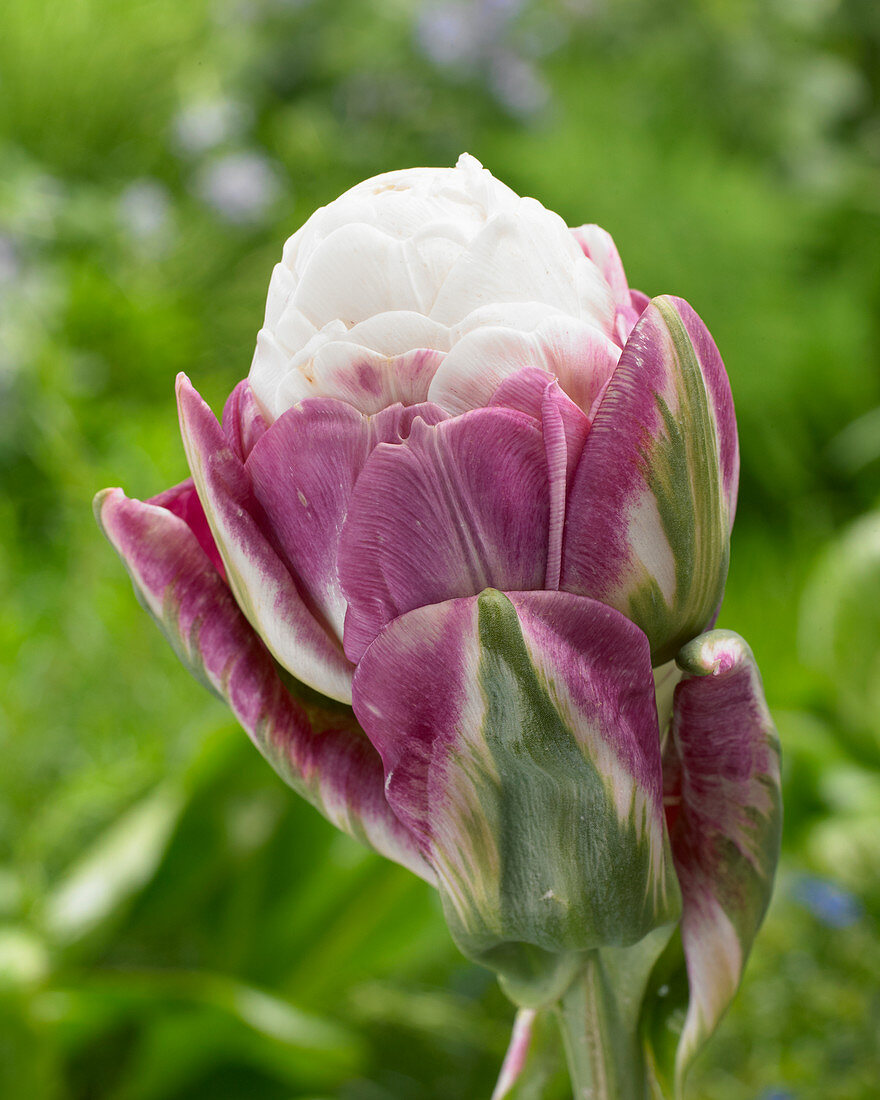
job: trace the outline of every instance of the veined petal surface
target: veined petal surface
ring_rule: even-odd
[[[107,489],[96,498],[95,509],[100,526],[126,566],[140,600],[155,619],[184,665],[203,683],[226,702],[258,748],[286,782],[307,799],[336,826],[431,881],[433,877],[407,831],[390,810],[384,797],[381,759],[358,726],[350,709],[283,681],[275,662],[236,604],[232,594],[183,519],[163,507],[126,498],[120,489]],[[303,691],[298,699],[290,689]]]
[[[415,837],[438,876],[448,920],[461,950],[515,980],[525,966],[519,952],[532,948],[554,957],[604,944],[630,944],[678,913],[678,894],[663,827],[659,737],[647,639],[629,620],[598,602],[564,593],[486,591],[477,596],[419,608],[392,621],[364,654],[355,675],[352,700],[357,716],[384,761],[388,802]]]
[[[178,400],[182,435],[192,475],[237,602],[280,664],[299,680],[328,697],[349,702],[352,669],[330,627],[319,621],[317,608],[308,605],[279,547],[267,539],[267,524],[242,461],[212,413],[183,374],[178,381]]]
[[[637,623],[650,638],[654,665],[662,664],[712,622],[723,593],[729,558],[729,533],[734,513],[738,470],[738,448],[730,387],[717,349],[703,323],[685,301],[665,296],[653,299],[634,327],[597,412],[581,456],[569,497],[561,588],[607,602]]]
[[[750,949],[769,901],[779,850],[782,820],[779,741],[764,698],[760,676],[749,647],[737,634],[715,629],[687,644],[676,659],[684,674],[675,691],[672,724],[663,759],[665,812],[683,901],[681,934],[689,986],[688,1012],[676,1055],[675,1073],[679,1089],[690,1061],[714,1029],[738,987]]]

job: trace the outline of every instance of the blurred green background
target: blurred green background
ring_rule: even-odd
[[[511,1011],[489,976],[456,955],[430,889],[339,835],[283,787],[221,707],[185,674],[145,614],[91,518],[90,496],[107,484],[144,498],[185,476],[172,390],[182,368],[216,407],[248,368],[270,274],[284,239],[317,207],[362,178],[394,167],[452,163],[465,148],[520,193],[534,195],[573,224],[595,220],[614,233],[633,286],[688,297],[713,331],[730,372],[741,432],[744,471],[723,625],[744,633],[757,655],[785,748],[786,833],[777,893],[737,1001],[693,1073],[690,1095],[728,1100],[858,1100],[877,1096],[880,1077],[880,512],[880,323],[880,9],[875,0],[451,0],[5,0],[0,11],[0,646],[0,1095],[18,1100],[391,1099],[488,1097],[507,1041]]]

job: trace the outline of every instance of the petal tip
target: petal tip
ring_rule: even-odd
[[[744,639],[733,631],[722,629],[716,629],[704,633],[683,646],[676,657],[676,663],[686,673],[696,676],[722,676],[742,666],[751,657],[751,651]]]
[[[112,513],[127,499],[123,490],[117,487],[109,487],[96,492],[92,502],[93,513],[97,522],[103,533],[107,536],[107,521],[112,518]]]

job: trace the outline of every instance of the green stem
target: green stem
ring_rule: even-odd
[[[604,962],[597,950],[587,954],[583,970],[562,998],[557,1009],[571,1078],[574,1100],[649,1100],[650,1094],[647,1083],[645,1066],[637,1031],[617,997]]]

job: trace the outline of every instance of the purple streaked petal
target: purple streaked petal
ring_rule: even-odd
[[[240,607],[280,664],[299,680],[327,696],[347,703],[350,698],[351,668],[336,637],[317,618],[313,607],[308,606],[287,564],[267,536],[268,526],[246,471],[212,413],[183,374],[178,378],[178,399],[182,433],[187,456],[199,496],[226,569],[228,581]]]
[[[354,710],[384,762],[388,802],[414,835],[438,876],[449,923],[465,952],[503,970],[492,948],[500,943],[529,943],[553,952],[581,951],[604,943],[628,944],[677,914],[677,887],[669,861],[663,821],[659,738],[647,639],[629,620],[602,604],[564,592],[488,592],[419,608],[390,622],[362,657],[353,684]]]
[[[125,564],[141,601],[150,610],[183,663],[202,682],[226,701],[259,750],[287,783],[319,809],[332,823],[430,881],[432,876],[408,834],[390,810],[384,797],[381,761],[346,706],[299,699],[287,688],[265,646],[242,614],[230,592],[185,522],[166,508],[126,498],[120,489],[109,489],[99,494],[94,505],[99,524]]]
[[[378,446],[371,455],[356,486],[339,544],[339,577],[348,602],[344,636],[346,653],[356,662],[382,627],[392,619],[419,606],[477,593],[491,586],[520,589],[543,587],[547,567],[548,509],[548,481],[542,433],[531,417],[507,408],[479,409],[431,427],[416,419],[406,443]]]
[[[579,412],[554,381],[546,387],[542,401],[542,429],[547,467],[549,511],[547,561],[544,588],[553,592],[559,589],[568,479],[568,449],[564,417],[565,401],[574,411]],[[586,438],[586,418],[582,416]]]
[[[370,453],[378,443],[397,443],[406,438],[416,417],[432,425],[446,418],[446,413],[436,405],[424,404],[406,407],[398,403],[373,416],[366,416],[345,402],[328,398],[307,400],[284,413],[256,444],[245,466],[274,541],[282,548],[286,562],[321,615],[331,626],[338,637],[342,637],[346,603],[340,587],[337,566],[339,540],[355,484]]]
[[[760,675],[748,646],[736,633],[716,629],[690,642],[677,657],[684,674],[675,691],[672,727],[664,755],[664,796],[673,857],[683,896],[681,931],[690,989],[690,1002],[676,1057],[676,1076],[680,1082],[695,1053],[714,1029],[738,987],[749,951],[769,902],[779,850],[782,819],[778,738],[764,698]]]
[[[268,426],[254,395],[248,379],[243,379],[233,389],[224,406],[222,417],[223,430],[239,459],[245,461],[256,443],[266,430]]]
[[[639,624],[651,640],[654,664],[664,663],[712,621],[723,592],[729,553],[729,530],[735,500],[738,454],[730,388],[716,346],[692,308],[678,298],[654,298],[635,326],[593,422],[569,495],[561,587],[596,598],[618,609]]]

